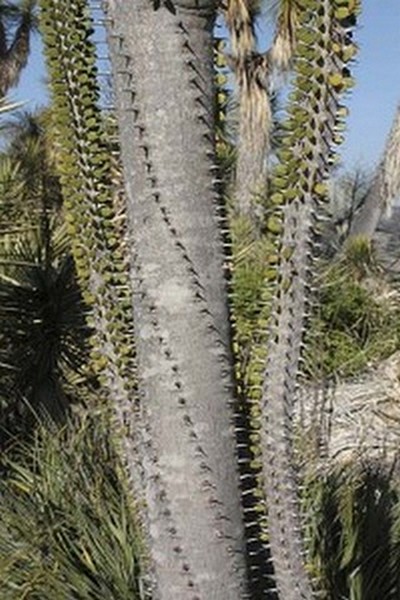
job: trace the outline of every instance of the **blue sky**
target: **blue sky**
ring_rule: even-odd
[[[356,79],[356,86],[346,101],[350,109],[346,141],[341,150],[344,167],[349,168],[359,164],[370,168],[379,160],[390,125],[394,115],[396,106],[400,99],[400,0],[363,0],[363,12],[360,18],[356,38],[361,50],[353,69]],[[28,66],[22,76],[19,87],[11,95],[13,99],[27,100],[27,108],[43,105],[46,101],[45,71],[39,37],[33,40],[31,57]]]

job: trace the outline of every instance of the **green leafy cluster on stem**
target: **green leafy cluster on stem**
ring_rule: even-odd
[[[278,161],[273,170],[265,211],[264,234],[270,243],[266,260],[268,266],[260,294],[259,314],[254,330],[252,349],[246,375],[246,391],[251,403],[252,424],[254,431],[253,464],[259,475],[260,486],[266,495],[269,515],[268,538],[271,546],[280,594],[288,600],[287,594],[297,594],[297,598],[308,598],[311,592],[306,579],[290,582],[285,574],[299,572],[301,542],[295,542],[298,518],[294,517],[295,483],[289,483],[293,493],[286,487],[294,468],[292,422],[294,391],[303,355],[304,338],[313,299],[312,290],[320,219],[327,215],[328,186],[329,169],[336,159],[334,148],[341,143],[347,109],[340,104],[340,97],[354,85],[348,66],[357,51],[350,34],[360,5],[352,0],[299,0],[293,82],[277,155]],[[280,448],[278,457],[275,448]]]
[[[41,30],[43,34],[54,102],[54,124],[57,134],[59,150],[59,170],[65,204],[68,229],[71,236],[74,257],[79,278],[82,284],[84,299],[92,309],[90,323],[96,330],[92,355],[93,363],[101,382],[111,387],[122,386],[128,393],[134,384],[132,373],[134,362],[133,330],[128,269],[123,249],[122,231],[117,208],[118,191],[103,116],[99,107],[99,90],[96,78],[95,47],[91,41],[92,25],[85,0],[74,0],[67,3],[59,0],[41,0]]]

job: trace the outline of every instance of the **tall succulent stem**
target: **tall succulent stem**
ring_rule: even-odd
[[[130,462],[129,478],[131,490],[138,504],[141,498],[140,432],[133,418],[137,407],[137,385],[130,284],[128,273],[129,269],[124,250],[123,230],[118,213],[119,198],[104,121],[99,106],[99,90],[96,77],[95,48],[90,39],[92,27],[86,0],[76,0],[66,3],[62,0],[41,0],[41,24],[53,99],[52,113],[57,149],[57,160],[64,201],[65,216],[75,263],[83,292],[83,297],[90,310],[88,321],[93,330],[91,361],[100,383],[108,394],[113,410],[116,435],[122,458],[135,457],[135,469]]]
[[[300,365],[304,333],[312,299],[313,265],[319,219],[324,215],[327,192],[326,180],[333,155],[333,146],[340,142],[341,116],[342,111],[338,102],[339,93],[349,87],[351,80],[345,65],[355,52],[347,28],[352,21],[357,9],[356,3],[349,2],[348,6],[329,0],[302,0],[298,5],[299,30],[295,61],[295,78],[283,146],[279,153],[280,163],[275,169],[271,202],[279,207],[276,215],[269,218],[267,225],[271,233],[279,234],[276,276],[276,290],[269,322],[266,365],[262,390],[260,417],[264,488],[267,501],[269,537],[279,595],[284,600],[310,599],[313,593],[304,565],[301,530],[301,520],[297,503],[297,488],[293,442],[292,414]]]
[[[213,182],[215,172],[213,90],[213,27],[215,8],[212,2],[204,2],[200,8],[189,2],[157,6],[145,0],[130,2],[109,2],[109,38],[116,92],[130,231],[131,280],[138,355],[141,427],[145,432],[145,448],[143,453],[144,493],[149,524],[152,563],[155,575],[155,595],[160,598],[241,598],[245,596],[244,539],[233,427],[233,389],[226,284],[222,276],[224,258],[219,230],[218,201]]]
[[[61,175],[76,264],[92,314],[95,333],[93,358],[116,415],[116,431],[149,552],[148,573],[154,600],[238,600],[249,597],[245,564],[245,540],[234,429],[234,391],[230,332],[221,230],[225,225],[220,212],[216,174],[212,36],[216,7],[213,0],[181,0],[175,3],[144,0],[108,0],[108,39],[113,72],[126,194],[128,234],[124,244],[118,219],[112,166],[99,103],[86,0],[41,0],[44,32],[56,109]],[[268,506],[269,534],[278,591],[282,600],[310,599],[313,591],[304,567],[296,493],[291,418],[312,281],[315,230],[326,198],[326,181],[333,143],[339,142],[340,116],[338,93],[347,89],[350,80],[344,65],[355,51],[346,29],[358,7],[355,0],[298,0],[299,25],[295,83],[280,160],[275,172],[271,202],[278,210],[265,225],[277,238],[277,253],[272,257],[269,282],[275,279],[276,291],[267,333],[262,313],[259,354],[266,364],[259,396],[260,442],[264,488]]]

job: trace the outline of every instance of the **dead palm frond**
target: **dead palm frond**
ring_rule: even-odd
[[[27,63],[30,49],[30,37],[32,32],[36,26],[36,18],[34,14],[34,9],[36,4],[36,0],[24,0],[20,6],[11,5],[7,3],[0,6],[0,97],[4,97],[10,88],[18,84],[19,79],[21,72]],[[17,24],[16,29],[9,44],[9,32],[16,20]]]
[[[255,32],[256,20],[260,13],[260,4],[252,0],[228,0],[225,10],[225,18],[230,34],[232,55],[228,61],[235,74],[238,90],[239,112],[239,130],[237,156],[236,183],[237,208],[240,214],[249,216],[257,223],[258,201],[265,193],[267,174],[268,157],[270,153],[273,121],[272,99],[274,92],[276,75],[289,70],[295,45],[296,19],[296,3],[292,0],[282,0],[270,4],[268,14],[276,23],[276,31],[271,48],[266,52],[259,52]]]
[[[266,180],[266,167],[271,141],[272,114],[271,99],[268,90],[270,69],[268,59],[265,55],[253,54],[243,65],[237,64],[236,74],[239,92],[239,128],[238,155],[236,175],[236,193],[238,200],[239,212],[244,215],[254,214],[254,201],[258,194],[263,194]]]
[[[245,61],[256,49],[255,23],[255,19],[259,11],[259,2],[256,0],[228,0],[224,14],[231,38],[231,51],[234,58],[239,61]]]
[[[273,3],[270,8],[272,13],[275,13],[276,27],[273,42],[268,52],[271,63],[277,72],[286,72],[290,67],[296,41],[297,15],[296,4],[298,0],[280,0]]]

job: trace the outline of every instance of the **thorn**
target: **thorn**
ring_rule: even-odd
[[[185,26],[182,21],[179,21],[178,24],[178,28],[183,32],[188,35],[189,33],[188,29]]]
[[[207,116],[203,115],[197,115],[197,119],[202,122],[206,125],[207,125],[207,127],[211,128],[211,124]]]
[[[197,78],[192,78],[191,80],[190,78],[190,83],[200,91],[202,95],[207,96],[206,93],[199,83],[198,84]]]

